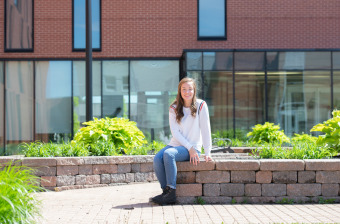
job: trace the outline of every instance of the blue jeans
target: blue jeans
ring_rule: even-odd
[[[176,162],[181,161],[188,161],[190,160],[190,156],[188,150],[183,146],[179,146],[175,147],[167,145],[166,147],[165,147],[156,154],[154,158],[154,170],[162,189],[165,189],[166,185],[176,190],[177,170]],[[201,153],[197,151],[198,155]]]

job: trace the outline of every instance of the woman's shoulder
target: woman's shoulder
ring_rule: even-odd
[[[170,109],[174,109],[175,110],[177,106],[177,104],[176,103],[172,103],[169,108]]]
[[[196,99],[196,106],[199,107],[204,105],[205,104],[207,103],[203,100],[201,99]]]

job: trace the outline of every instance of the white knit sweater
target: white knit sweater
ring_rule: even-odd
[[[171,106],[169,110],[169,120],[172,137],[169,144],[171,146],[183,146],[189,150],[192,147],[201,152],[202,142],[205,153],[205,155],[210,156],[211,149],[212,147],[211,132],[209,114],[208,108],[206,103],[204,101],[200,109],[199,107],[202,100],[196,100],[197,110],[200,110],[195,117],[192,116],[190,108],[183,107],[184,116],[181,121],[179,125],[176,120],[175,105]]]

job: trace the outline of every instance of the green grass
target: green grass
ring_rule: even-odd
[[[37,141],[38,142],[27,143],[23,143],[19,146],[23,154],[27,157],[68,157],[91,156],[116,156],[123,155],[122,150],[117,150],[113,142],[109,142],[99,141],[98,143],[92,144],[87,147],[82,143],[70,142],[58,144],[59,143],[44,143]],[[163,142],[152,141],[154,142],[146,144],[128,150],[124,150],[125,155],[143,155],[156,154],[160,150],[166,146]]]
[[[40,202],[36,200],[33,193],[43,190],[39,185],[39,177],[33,176],[33,170],[26,167],[16,166],[9,165],[0,171],[0,223],[35,223],[35,218],[40,216],[39,206]]]
[[[262,158],[285,159],[317,159],[328,158],[332,157],[332,153],[327,149],[322,147],[317,146],[315,143],[309,143],[299,142],[298,144],[294,144],[292,148],[285,148],[281,146],[269,145],[253,150],[253,154],[257,156],[255,157]]]

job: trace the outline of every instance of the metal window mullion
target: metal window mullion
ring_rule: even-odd
[[[235,49],[233,52],[233,63],[232,61],[233,67],[233,71],[232,69],[233,75],[233,129],[234,139],[236,136],[236,123],[235,119],[236,111],[236,100],[235,83],[235,78],[236,80],[235,73]]]
[[[36,141],[36,82],[35,84],[36,78],[36,74],[35,70],[36,71],[35,67],[36,61],[32,61],[33,65],[33,141]]]
[[[331,51],[331,84],[330,82],[331,88],[331,111],[335,110],[334,109],[334,89],[333,85],[334,85],[333,68],[333,51]]]
[[[4,89],[4,112],[3,121],[4,127],[3,125],[4,140],[3,147],[4,145],[3,154],[6,155],[6,76],[5,72],[6,70],[5,66],[6,68],[6,63],[4,60],[3,69],[3,73]]]
[[[131,86],[130,88],[131,84],[131,80],[130,82],[131,77],[130,70],[130,62],[132,61],[128,60],[128,97],[129,95],[128,99],[129,97],[128,104],[128,109],[129,107],[128,116],[129,120],[131,120]]]

